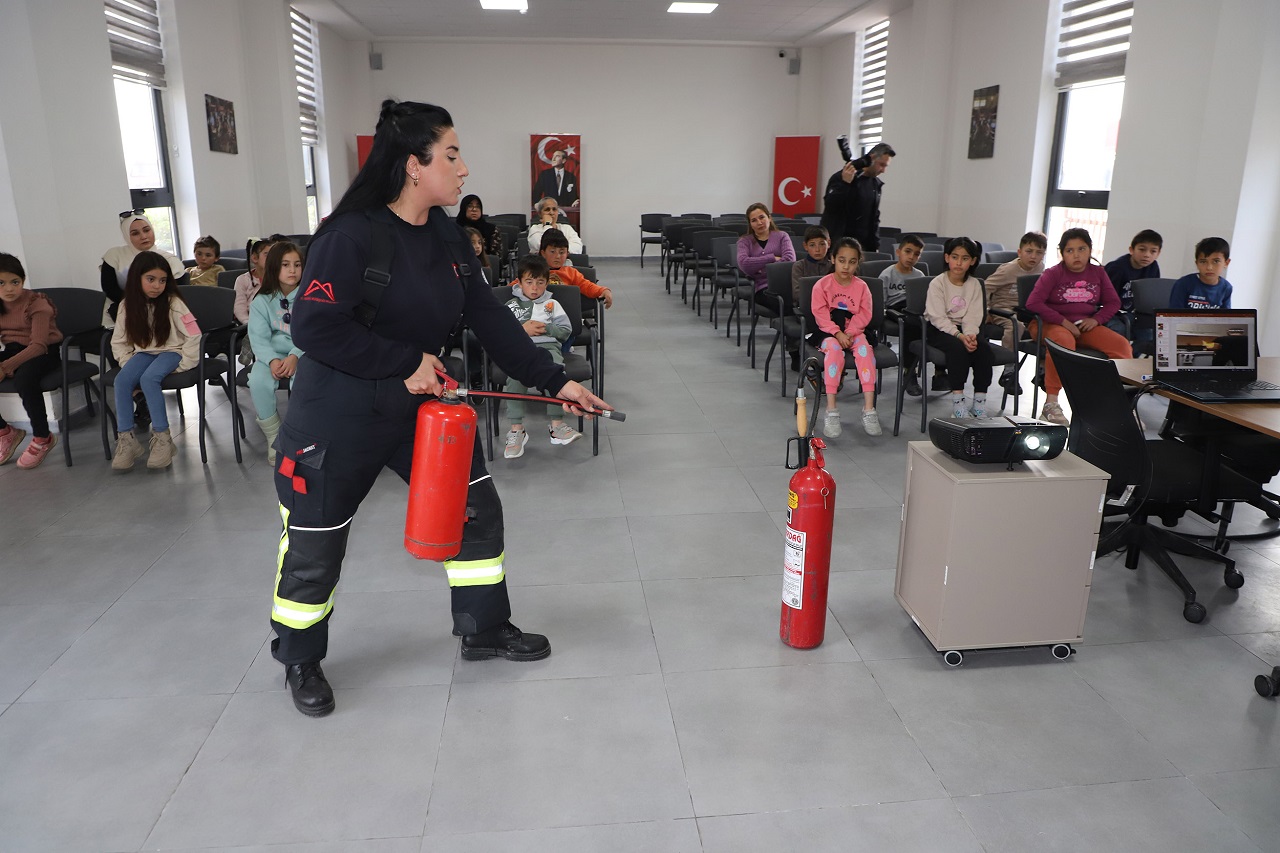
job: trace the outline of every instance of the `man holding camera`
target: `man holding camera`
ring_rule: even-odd
[[[879,177],[885,171],[896,152],[887,143],[879,143],[858,159],[852,159],[846,137],[839,140],[847,161],[842,169],[831,176],[825,190],[822,224],[829,232],[833,244],[842,237],[854,237],[865,251],[879,251],[880,200],[883,184]]]

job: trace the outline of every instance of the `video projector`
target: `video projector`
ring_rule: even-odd
[[[936,418],[929,422],[929,436],[934,445],[954,458],[973,463],[1008,463],[1010,470],[1014,463],[1032,459],[1053,459],[1065,449],[1068,437],[1067,427],[1025,417],[1011,416],[982,418]]]

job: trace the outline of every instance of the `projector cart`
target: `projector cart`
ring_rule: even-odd
[[[1108,474],[1066,451],[1055,459],[1027,461],[1008,471],[1005,463],[973,464],[954,459],[926,441],[909,442],[895,597],[950,667],[962,664],[966,650],[1048,645],[1058,659],[1067,659],[1082,636]]]

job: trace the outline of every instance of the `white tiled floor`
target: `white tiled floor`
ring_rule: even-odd
[[[440,568],[411,560],[400,545],[406,486],[386,475],[356,518],[325,668],[337,690],[338,712],[318,721],[295,713],[266,645],[278,520],[260,435],[252,433],[244,466],[231,460],[228,405],[212,394],[211,464],[201,467],[190,435],[172,472],[111,475],[91,428],[74,433],[75,468],[54,457],[33,473],[0,467],[0,851],[268,850],[283,853],[535,852],[748,853],[755,851],[1280,851],[1280,706],[1257,697],[1250,682],[1280,657],[1280,548],[1273,539],[1232,549],[1249,579],[1238,595],[1221,587],[1218,569],[1189,566],[1211,615],[1201,626],[1183,621],[1179,595],[1148,565],[1131,574],[1116,557],[1099,560],[1084,642],[1068,663],[1041,649],[969,655],[962,669],[948,669],[892,598],[906,440],[919,438],[909,401],[902,437],[867,438],[853,422],[828,453],[840,489],[826,641],[817,651],[795,651],[778,642],[784,440],[793,430],[791,406],[733,344],[662,291],[656,265],[603,261],[597,267],[618,295],[608,318],[609,399],[630,417],[602,427],[599,458],[587,442],[552,448],[537,423],[525,458],[492,466],[506,508],[509,582],[517,624],[552,637],[553,657],[531,664],[459,661]]]

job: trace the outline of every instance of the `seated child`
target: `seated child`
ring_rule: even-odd
[[[792,304],[796,306],[800,305],[800,294],[801,280],[806,277],[823,276],[830,274],[835,268],[830,256],[830,238],[826,229],[819,226],[810,226],[805,231],[803,244],[807,254],[800,258],[793,264],[791,282],[793,300]],[[799,343],[788,341],[788,347],[792,370],[799,370]]]
[[[563,307],[547,292],[549,271],[546,261],[537,256],[530,255],[521,259],[518,266],[519,280],[512,285],[512,297],[505,303],[535,344],[550,353],[557,364],[564,363],[559,346],[571,335],[571,322]],[[507,411],[511,426],[505,440],[504,458],[509,459],[520,458],[529,437],[523,426],[524,401],[507,400]],[[581,438],[581,433],[563,421],[563,404],[548,403],[547,412],[551,445],[566,445]],[[527,393],[527,387],[510,376],[503,390],[512,393]]]
[[[1231,309],[1232,285],[1223,277],[1230,263],[1229,244],[1223,237],[1209,237],[1198,242],[1195,247],[1195,261],[1198,272],[1178,279],[1171,291],[1169,308],[1173,310],[1200,309]]]
[[[817,329],[808,339],[810,344],[820,349],[824,355],[823,379],[827,402],[823,431],[826,436],[834,438],[841,434],[842,428],[836,401],[837,392],[846,364],[846,353],[852,353],[864,397],[862,421],[865,432],[873,437],[883,433],[875,408],[876,369],[874,352],[865,335],[865,329],[872,316],[872,296],[867,284],[855,275],[863,253],[854,238],[843,238],[836,243],[834,271],[815,283],[812,293],[811,307]]]
[[[590,281],[576,269],[565,265],[569,252],[569,243],[564,234],[552,228],[543,233],[539,247],[539,253],[550,267],[549,284],[567,284],[579,288],[584,299],[604,298],[606,310],[612,306],[612,294],[609,288]]]
[[[135,438],[132,398],[135,388],[141,388],[149,406],[152,429],[147,467],[155,470],[171,465],[175,450],[170,432],[161,384],[169,374],[195,368],[199,359],[201,333],[195,318],[179,296],[166,259],[157,253],[145,251],[138,254],[130,267],[111,343],[112,355],[121,368],[114,381],[118,441],[111,468],[117,471],[131,471],[137,458],[147,453]]]
[[[885,308],[900,308],[905,304],[906,298],[905,281],[925,275],[915,267],[924,249],[923,240],[912,234],[901,235],[900,241],[895,251],[896,263],[879,274],[885,285]]]
[[[886,309],[900,310],[906,306],[906,280],[924,276],[923,272],[916,267],[924,247],[923,241],[914,234],[906,234],[901,236],[895,252],[896,263],[883,271],[880,276],[885,285]],[[920,396],[922,392],[917,379],[918,360],[916,355],[910,351],[909,344],[918,339],[919,331],[915,324],[907,322],[902,328],[902,347],[904,362],[905,392],[912,396]]]
[[[1041,274],[1044,270],[1044,258],[1047,251],[1047,236],[1040,231],[1031,231],[1021,236],[1016,258],[999,266],[984,282],[988,310],[997,309],[1011,311],[1018,306],[1017,280],[1021,275]],[[1003,329],[1002,342],[1004,347],[1012,349],[1016,343],[1013,338],[1014,324],[1010,318],[989,313],[986,319],[987,324],[998,325]],[[1016,365],[1007,365],[1000,379],[1000,384],[1012,392],[1016,383]]]
[[[1106,323],[1107,327],[1123,335],[1127,333],[1125,319],[1133,320],[1134,296],[1131,282],[1135,280],[1160,278],[1160,269],[1157,260],[1162,248],[1162,236],[1153,230],[1145,229],[1134,236],[1130,244],[1128,253],[1117,258],[1105,265],[1104,269],[1121,300],[1121,311]],[[1147,334],[1150,339],[1154,334]]]
[[[250,263],[250,269],[238,277],[234,283],[235,299],[233,309],[233,315],[238,322],[243,324],[248,322],[250,304],[260,289],[267,255],[273,243],[270,238],[250,240],[248,247],[248,255]]]
[[[530,248],[541,245],[542,236],[548,231],[557,230],[566,237],[569,254],[582,254],[584,246],[581,239],[571,224],[559,221],[559,205],[555,199],[547,197],[540,200],[536,206],[538,214],[538,221],[530,226],[527,233],[527,238]]]
[[[1063,232],[1058,247],[1062,262],[1044,271],[1026,302],[1026,309],[1038,316],[1028,324],[1029,334],[1034,338],[1041,336],[1071,350],[1084,346],[1098,351],[1110,358],[1132,358],[1132,350],[1128,340],[1104,325],[1120,307],[1119,297],[1102,266],[1092,263],[1092,237],[1085,228],[1070,228]],[[1044,357],[1046,401],[1038,418],[1061,425],[1070,425],[1058,401],[1062,386],[1050,353]]]
[[[989,343],[981,333],[981,327],[985,318],[982,282],[969,274],[981,257],[981,246],[967,237],[955,237],[946,241],[944,248],[947,271],[935,277],[930,283],[926,300],[925,317],[929,323],[926,331],[928,345],[941,349],[945,356],[955,418],[986,418],[986,392],[992,380],[993,354]],[[974,396],[971,408],[963,393],[971,368],[974,376]]]
[[[194,245],[194,256],[197,266],[193,268],[187,268],[191,285],[212,286],[217,286],[219,273],[226,271],[224,267],[218,263],[220,256],[220,244],[213,236],[205,236],[198,239]]]
[[[818,226],[810,226],[805,230],[803,244],[807,254],[794,262],[792,269],[792,288],[793,304],[800,305],[800,283],[802,278],[828,275],[834,271],[834,263],[830,257],[830,236],[825,228]]]
[[[477,229],[468,226],[464,230],[478,259],[480,274],[486,284],[492,287],[497,285],[496,272],[489,263],[489,257],[485,251],[485,242],[482,233]]]
[[[25,288],[25,270],[18,257],[0,252],[0,380],[11,379],[16,387],[19,398],[31,424],[33,438],[16,462],[18,468],[30,469],[39,465],[55,444],[57,436],[50,433],[41,380],[61,365],[58,345],[63,337],[55,324],[56,308],[45,295]],[[26,435],[25,431],[9,425],[0,416],[0,465],[8,462]]]
[[[248,379],[248,385],[258,417],[257,422],[266,437],[268,463],[274,467],[276,459],[274,443],[280,428],[280,420],[277,412],[276,395],[280,381],[294,377],[302,351],[294,345],[291,333],[292,312],[303,270],[302,251],[294,243],[286,241],[275,244],[268,253],[264,264],[261,288],[251,304],[247,335],[255,357]]]

